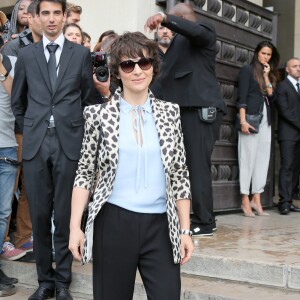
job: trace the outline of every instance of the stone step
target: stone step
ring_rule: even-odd
[[[267,299],[278,300],[296,300],[300,299],[300,292],[292,289],[267,286],[259,285],[251,283],[199,276],[190,275],[182,273],[182,294],[181,299],[188,300],[245,300],[249,299],[263,300]],[[2,267],[8,275],[17,277],[19,281],[17,294],[9,298],[9,300],[25,300],[33,293],[37,286],[36,273],[35,265],[27,263],[2,261]],[[75,300],[92,299],[92,265],[90,264],[83,266],[76,262],[73,265],[73,280],[70,289]],[[147,300],[146,294],[139,274],[137,274],[135,287],[134,300]],[[203,264],[202,268],[207,267]]]
[[[188,263],[182,267],[182,272],[191,275],[203,276],[207,277],[223,279],[243,282],[292,289],[300,290],[300,267],[286,264],[274,263],[234,258],[230,257],[201,255],[194,255],[189,263]]]

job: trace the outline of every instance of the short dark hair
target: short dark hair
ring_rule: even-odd
[[[28,6],[27,11],[27,13],[33,16],[34,18],[36,14],[36,2],[34,1]]]
[[[81,28],[78,24],[74,23],[68,23],[64,25],[63,30],[63,34],[65,34],[66,30],[70,27],[75,27],[79,29],[81,34],[82,40],[83,43],[83,32]]]
[[[145,57],[143,51],[146,51],[148,56],[153,59],[153,76],[152,81],[155,79],[159,72],[160,66],[160,61],[158,53],[158,48],[157,43],[152,40],[148,39],[143,33],[139,32],[125,32],[124,34],[117,37],[111,46],[110,59],[110,70],[113,82],[118,85],[122,87],[122,83],[120,79],[117,78],[119,74],[119,65],[123,57]]]
[[[62,7],[62,12],[65,13],[66,11],[66,0],[36,0],[36,12],[39,16],[40,12],[40,4],[43,2],[47,2],[60,3]]]

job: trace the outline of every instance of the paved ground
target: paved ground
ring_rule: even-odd
[[[268,210],[270,216],[250,218],[246,218],[240,213],[221,215],[217,215],[217,225],[218,229],[213,237],[208,238],[194,239],[195,247],[195,257],[199,257],[204,262],[203,257],[207,259],[215,257],[220,257],[224,259],[240,261],[240,269],[244,268],[243,262],[252,262],[256,265],[263,263],[279,266],[286,266],[297,269],[300,269],[300,213],[291,213],[286,216],[280,216],[275,208],[272,210]],[[283,289],[253,284],[213,278],[184,276],[183,281],[183,288],[193,292],[199,290],[205,296],[197,297],[190,297],[186,296],[184,299],[245,299],[300,300],[300,290],[290,289]],[[32,286],[36,283],[34,266],[31,264],[23,264],[16,262],[4,262],[4,269],[9,275],[18,277],[23,284],[25,283]],[[76,285],[82,286],[83,289],[88,286],[91,291],[91,263],[83,267],[78,263],[73,264],[74,277],[77,281]],[[16,295],[5,298],[11,300],[25,300],[34,290],[34,286],[30,290],[23,285],[18,285],[18,291]],[[82,295],[73,293],[74,300],[83,300]],[[146,296],[135,296],[135,300],[144,300]],[[211,298],[211,294],[219,296],[215,298]],[[296,205],[300,206],[300,203],[295,201]],[[262,270],[262,274],[267,273],[267,271]],[[198,267],[204,268],[203,264]],[[81,289],[77,289],[78,294]]]

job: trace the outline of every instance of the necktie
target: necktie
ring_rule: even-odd
[[[52,91],[53,93],[55,86],[57,77],[56,64],[56,58],[55,53],[58,47],[58,45],[56,44],[49,44],[46,46],[48,50],[50,55],[48,63],[48,72],[50,80]]]
[[[300,94],[300,84],[299,83],[300,82],[296,83],[297,88],[297,92]]]

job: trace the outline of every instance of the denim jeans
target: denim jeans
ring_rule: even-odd
[[[17,173],[17,166],[7,163],[0,159],[0,251],[1,253],[3,242],[4,237],[7,227],[8,219],[11,213],[13,192],[14,188],[15,180]],[[6,157],[12,159],[17,160],[17,147],[9,147],[7,148],[0,148],[0,157]]]

